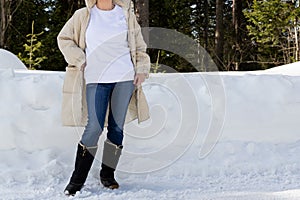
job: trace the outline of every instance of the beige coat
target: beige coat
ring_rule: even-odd
[[[80,68],[86,61],[85,48],[86,48],[85,35],[90,16],[90,9],[96,4],[96,0],[86,0],[86,7],[78,10],[74,14],[66,23],[59,34],[57,39],[59,48],[68,64],[66,71],[63,88],[62,115],[62,122],[64,126],[85,126],[87,123],[87,108],[85,94],[86,90],[84,76]],[[150,59],[146,51],[146,46],[141,33],[141,29],[134,14],[130,8],[130,0],[113,0],[114,3],[122,7],[128,24],[128,42],[130,50],[131,58],[135,68],[135,73],[146,73],[148,78],[150,67]],[[135,89],[135,90],[130,101],[126,117],[126,123],[137,118],[139,123],[148,119],[149,117],[149,108],[141,86]],[[107,126],[107,114],[105,124]]]

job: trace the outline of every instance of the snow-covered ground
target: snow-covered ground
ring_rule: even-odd
[[[117,178],[121,186],[119,190],[111,191],[100,186],[98,179],[102,145],[105,136],[105,132],[99,142],[99,150],[86,184],[81,193],[69,199],[135,200],[140,199],[182,199],[203,200],[208,199],[219,200],[247,200],[300,199],[300,130],[299,126],[300,112],[300,67],[284,66],[265,71],[253,72],[238,72],[174,74],[152,74],[144,84],[144,90],[150,106],[151,120],[139,125],[135,122],[126,125],[125,130],[124,152],[117,173]],[[68,199],[62,194],[73,168],[75,149],[83,128],[62,127],[60,122],[61,94],[64,72],[14,71],[10,69],[0,69],[0,76],[0,184],[0,199],[6,200],[11,199]]]

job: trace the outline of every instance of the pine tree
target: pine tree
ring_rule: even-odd
[[[298,45],[297,36],[298,29],[294,28],[299,26],[297,19],[297,15],[298,17],[300,13],[300,9],[295,7],[294,3],[286,1],[276,0],[262,1],[254,0],[253,4],[250,10],[243,12],[248,20],[249,24],[247,27],[249,34],[252,38],[256,45],[260,54],[257,58],[260,62],[275,65],[289,63],[300,59],[296,56],[300,53],[295,50]],[[265,67],[269,67],[266,64]]]
[[[27,65],[29,69],[34,70],[38,67],[40,68],[40,63],[46,59],[48,58],[45,56],[37,56],[37,54],[42,46],[42,44],[39,40],[38,42],[38,36],[42,35],[43,33],[44,32],[37,33],[39,34],[34,33],[34,21],[32,21],[32,32],[25,37],[29,38],[27,40],[28,44],[24,44],[24,53],[26,53],[26,57],[23,57],[21,53],[18,54],[18,57]]]

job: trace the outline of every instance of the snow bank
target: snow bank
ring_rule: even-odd
[[[296,141],[300,139],[300,132],[298,124],[300,113],[300,76],[293,76],[280,74],[256,73],[256,74],[244,72],[243,75],[227,74],[223,72],[219,75],[195,73],[187,74],[154,74],[144,83],[144,90],[150,106],[152,120],[138,126],[136,122],[127,125],[126,130],[133,138],[136,134],[140,137],[150,137],[154,132],[159,135],[163,132],[172,136],[183,126],[193,126],[197,123],[198,127],[193,127],[197,136],[204,137],[210,127],[212,112],[219,106],[225,105],[225,113],[219,114],[225,119],[218,119],[224,123],[223,130],[220,130],[222,140],[238,140],[259,142],[263,141],[276,143]],[[0,149],[22,148],[30,151],[50,147],[60,147],[67,146],[78,140],[83,129],[77,128],[62,127],[60,122],[61,94],[64,72],[28,71],[14,71],[10,69],[0,71],[1,131],[0,136],[7,139],[0,141]],[[213,85],[212,80],[217,79],[216,75],[220,80],[217,84],[221,83],[224,90],[224,102],[213,105],[212,94],[207,84]],[[145,141],[147,145],[152,146],[153,142]],[[216,97],[222,98],[222,94]],[[154,142],[158,138],[152,138]]]
[[[6,50],[2,49],[0,49],[0,69],[18,69],[27,70],[27,68],[20,60],[17,56],[10,52]]]
[[[126,125],[125,148],[117,176],[122,186],[118,192],[112,192],[101,189],[98,184],[98,168],[101,155],[101,147],[85,189],[77,198],[82,199],[232,199],[300,199],[300,192],[294,189],[300,188],[300,165],[298,159],[300,151],[300,132],[299,128],[300,106],[300,74],[297,68],[283,70],[279,68],[273,71],[226,73],[152,74],[144,84],[144,90],[150,106],[151,119],[143,124],[131,123]],[[15,71],[11,69],[1,69],[0,74],[0,138],[0,182],[5,183],[0,186],[1,199],[63,199],[62,191],[73,168],[74,150],[84,128],[62,127],[60,122],[61,94],[64,72],[22,71]],[[208,154],[200,154],[206,144]],[[98,143],[102,147],[104,136]]]
[[[300,74],[300,62],[295,62],[293,63],[292,63],[276,67],[266,70],[265,71],[265,72],[273,74],[279,73],[280,74],[294,76],[299,76]]]
[[[62,136],[69,140],[72,139],[70,130],[61,126],[60,123],[60,108],[62,83],[64,74],[62,73],[44,73],[32,71],[16,72],[10,68],[6,70],[1,70],[0,73],[1,114],[0,112],[1,121],[0,125],[1,129],[0,137],[5,139],[0,141],[0,149],[13,149],[17,148],[29,151],[51,147],[63,147],[66,142],[62,140]]]

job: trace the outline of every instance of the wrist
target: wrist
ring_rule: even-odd
[[[136,75],[142,75],[147,76],[149,74],[145,73],[136,73]]]

